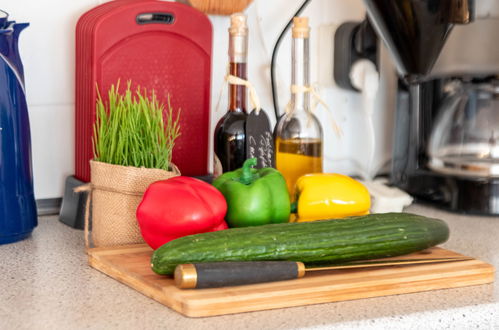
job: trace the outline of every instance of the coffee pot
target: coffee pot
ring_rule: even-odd
[[[473,177],[486,179],[491,178],[499,178],[499,81],[494,79],[489,81],[471,82],[455,82],[447,98],[443,101],[438,114],[429,143],[429,166],[434,172],[464,177]]]

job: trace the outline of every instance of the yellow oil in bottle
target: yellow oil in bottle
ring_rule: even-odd
[[[294,187],[298,178],[306,174],[315,173],[321,173],[323,160],[322,153],[322,143],[321,139],[282,139],[277,136],[276,143],[276,167],[282,174],[285,178],[290,196],[293,201],[295,197]]]

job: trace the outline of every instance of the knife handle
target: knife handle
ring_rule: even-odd
[[[176,267],[174,274],[175,285],[180,288],[211,288],[259,283],[294,279],[305,276],[305,267],[302,262],[282,261],[249,261],[247,262],[215,262],[188,264],[181,264]]]

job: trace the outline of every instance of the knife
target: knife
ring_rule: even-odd
[[[299,278],[304,276],[306,272],[315,271],[353,269],[394,266],[439,263],[472,260],[473,258],[463,256],[461,257],[425,258],[418,259],[378,260],[355,262],[330,266],[317,265],[307,266],[302,262],[286,261],[270,261],[216,262],[181,264],[176,267],[174,273],[174,280],[176,286],[183,289],[202,288],[212,288],[242,285],[287,280]]]

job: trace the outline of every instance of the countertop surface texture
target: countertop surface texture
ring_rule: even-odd
[[[88,266],[82,231],[73,229],[59,222],[56,216],[40,217],[39,224],[29,239],[17,243],[0,246],[0,329],[260,329],[471,329],[499,329],[499,284],[494,284],[332,303],[206,318],[191,318],[185,317]],[[419,205],[413,205],[405,211],[443,219],[450,225],[451,237],[444,247],[489,262],[499,269],[499,217],[482,217],[454,214]],[[495,280],[499,279],[496,271]]]

